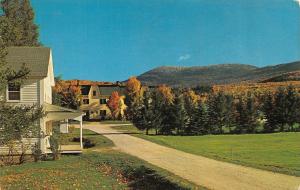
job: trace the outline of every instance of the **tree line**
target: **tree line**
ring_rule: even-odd
[[[163,85],[153,88],[143,87],[137,79],[133,77],[128,80],[126,91],[127,118],[140,130],[145,130],[147,135],[151,129],[157,134],[169,135],[173,134],[180,135],[195,135],[218,134],[230,133],[233,134],[258,133],[266,133],[292,131],[299,131],[300,115],[300,95],[292,85],[285,88],[280,88],[275,92],[269,92],[259,95],[253,94],[249,92],[247,94],[235,96],[221,91],[216,93],[211,92],[204,98],[190,89],[173,88]]]

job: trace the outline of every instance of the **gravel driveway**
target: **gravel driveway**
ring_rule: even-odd
[[[242,166],[224,162],[218,161],[204,157],[187,153],[163,146],[135,137],[116,131],[110,127],[114,125],[104,124],[88,124],[83,127],[103,135],[113,141],[117,149],[123,152],[130,154],[171,172],[198,185],[206,187],[210,189],[223,190],[298,190],[300,183],[300,177],[296,177],[252,168]]]

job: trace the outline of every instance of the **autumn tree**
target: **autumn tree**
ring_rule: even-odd
[[[117,91],[113,92],[112,93],[112,94],[109,99],[107,103],[108,107],[110,108],[112,117],[113,119],[117,119],[119,115],[120,112],[119,108],[120,110],[120,103],[121,99]]]
[[[59,105],[60,106],[69,108],[73,109],[77,109],[80,104],[81,92],[81,90],[79,86],[74,85],[66,83],[60,79],[62,78],[60,77],[56,77],[55,80],[55,86],[52,91],[53,104]]]
[[[140,81],[135,77],[131,77],[127,82],[126,87],[126,96],[125,103],[128,107],[126,111],[127,118],[130,120],[134,120],[135,118],[133,117],[140,117],[142,107],[143,97],[143,93],[144,89],[143,89]]]

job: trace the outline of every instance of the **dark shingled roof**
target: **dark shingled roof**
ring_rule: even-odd
[[[99,87],[100,95],[105,96],[111,96],[112,92],[116,91],[120,94],[118,95],[124,95],[125,93],[125,87],[117,86],[113,86],[113,85],[111,86],[97,86]]]
[[[90,85],[82,85],[81,88],[81,94],[84,95],[88,95],[91,87]]]
[[[9,47],[8,50],[8,56],[7,54],[6,59],[7,61],[9,66],[15,70],[21,69],[20,68],[25,62],[25,66],[30,69],[30,74],[28,74],[32,77],[47,77],[50,57],[50,52],[51,52],[50,48],[44,47]]]

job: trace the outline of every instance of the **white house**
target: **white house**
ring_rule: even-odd
[[[24,139],[32,144],[39,143],[43,153],[51,153],[49,139],[52,134],[53,123],[57,121],[72,119],[75,120],[80,121],[81,131],[81,149],[82,147],[82,117],[84,113],[79,111],[63,108],[58,106],[52,105],[52,88],[55,84],[54,78],[53,65],[52,52],[50,48],[44,47],[10,47],[8,50],[8,54],[6,57],[9,66],[15,70],[17,70],[21,68],[23,64],[31,70],[28,79],[24,83],[24,84],[18,87],[14,86],[8,86],[6,93],[6,102],[13,105],[28,105],[37,104],[44,107],[43,108],[45,115],[39,122],[38,126],[41,128],[40,138],[28,139]],[[66,150],[66,152],[73,152],[76,150]]]

